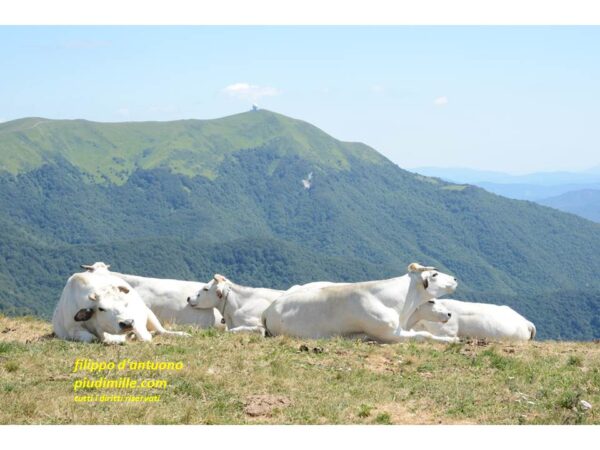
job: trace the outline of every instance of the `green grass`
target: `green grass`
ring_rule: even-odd
[[[468,186],[466,185],[447,185],[441,188],[444,190],[453,191],[461,191],[465,190]]]
[[[14,330],[0,335],[0,349],[9,350],[0,354],[0,424],[237,424],[253,423],[276,424],[438,424],[600,424],[600,417],[595,408],[583,410],[580,400],[600,406],[600,345],[593,343],[557,342],[479,345],[470,342],[448,346],[430,343],[383,345],[340,339],[312,341],[281,337],[265,339],[255,335],[233,334],[212,330],[200,331],[183,327],[194,335],[190,338],[157,337],[150,343],[131,343],[121,346],[68,342],[48,337],[50,325],[0,317],[0,328]],[[80,403],[74,401],[73,382],[86,376],[90,378],[127,376],[133,379],[167,379],[167,389],[123,390],[122,394],[161,395],[157,403],[108,402]],[[78,358],[117,362],[125,358],[141,361],[183,361],[183,370],[158,373],[151,371],[111,371],[102,374],[72,373],[73,362]],[[114,394],[112,390],[82,389],[77,395]],[[324,348],[322,353],[300,351],[301,345]]]

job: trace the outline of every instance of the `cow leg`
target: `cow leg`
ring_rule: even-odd
[[[387,307],[379,302],[373,302],[366,311],[361,312],[361,324],[363,329],[361,331],[372,339],[384,342],[394,342],[398,340],[395,332],[399,327],[399,314],[394,310]]]
[[[127,336],[125,335],[114,335],[106,333],[103,333],[102,342],[106,344],[122,344],[126,342]]]
[[[76,331],[73,336],[73,340],[78,341],[89,343],[99,339],[95,335],[86,330],[82,329]]]
[[[135,325],[133,332],[135,335],[136,339],[137,339],[143,342],[150,342],[152,339],[152,335],[147,329],[143,328],[139,328]]]
[[[460,341],[460,339],[456,337],[436,336],[426,331],[405,330],[401,328],[398,328],[395,333],[398,338],[399,342],[405,341],[412,340],[420,341],[429,340],[437,342],[452,343],[456,343]]]
[[[378,302],[370,305],[367,311],[367,315],[363,318],[364,332],[368,335],[377,340],[387,342],[404,342],[410,340],[415,340],[419,341],[428,340],[449,343],[459,342],[459,339],[455,337],[445,337],[435,336],[428,332],[422,331],[405,330],[400,327],[398,313],[394,310],[385,306]]]
[[[147,329],[152,331],[156,331],[158,335],[159,334],[183,336],[187,337],[191,336],[190,334],[185,332],[171,331],[167,330],[163,327],[158,319],[154,313],[147,307]],[[150,335],[149,331],[147,335]]]
[[[265,332],[265,328],[261,326],[239,326],[226,330],[229,332],[235,333],[242,332],[250,332],[259,333],[264,336]]]

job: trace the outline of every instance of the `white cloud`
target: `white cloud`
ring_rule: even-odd
[[[448,97],[446,96],[443,96],[436,98],[433,103],[437,106],[443,106],[449,103]]]
[[[384,92],[385,90],[385,89],[382,85],[378,84],[375,84],[371,86],[371,90],[373,93],[380,94]]]
[[[232,97],[245,100],[256,102],[263,97],[270,97],[280,95],[281,91],[275,87],[254,85],[244,82],[232,84],[223,89],[223,92]]]

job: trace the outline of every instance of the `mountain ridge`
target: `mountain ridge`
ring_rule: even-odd
[[[455,184],[405,171],[364,144],[342,143],[312,125],[274,113],[257,111],[211,121],[209,128],[161,122],[140,130],[137,124],[118,125],[119,135],[106,139],[104,128],[81,124],[69,122],[55,126],[38,125],[31,134],[0,133],[0,163],[11,161],[16,149],[46,158],[40,166],[26,170],[0,173],[0,235],[0,310],[48,313],[58,299],[62,282],[83,263],[101,260],[134,273],[184,278],[212,275],[218,269],[235,280],[252,285],[282,286],[316,280],[360,281],[401,275],[412,261],[434,265],[460,278],[458,298],[505,303],[530,313],[542,337],[564,336],[585,339],[600,337],[600,324],[590,322],[600,310],[600,280],[586,275],[600,270],[600,225],[534,203],[503,198],[475,186]],[[578,328],[562,324],[549,315],[561,310],[561,302],[582,307],[569,312]],[[157,143],[150,154],[157,164],[136,165],[134,156],[153,138]],[[92,149],[106,158],[98,173],[85,157]],[[79,148],[72,136],[78,135],[87,139]],[[196,143],[211,141],[211,153]],[[182,171],[171,161],[190,162]],[[202,158],[180,158],[187,151]],[[308,186],[303,183],[309,173],[314,174]],[[117,141],[134,148],[113,147]],[[120,153],[125,162],[111,159]],[[45,137],[34,135],[40,127]]]
[[[89,175],[96,181],[123,183],[134,170],[167,167],[174,172],[190,176],[200,174],[211,179],[218,175],[214,171],[225,153],[246,148],[255,148],[271,145],[275,142],[282,152],[293,152],[301,154],[310,161],[343,170],[348,170],[347,156],[351,155],[377,163],[387,159],[363,143],[338,141],[310,123],[265,110],[257,110],[209,120],[188,119],[165,122],[95,122],[81,119],[67,120],[55,120],[39,118],[25,118],[5,123],[0,132],[0,169],[15,175],[33,170],[60,156]],[[20,124],[28,124],[24,129]]]

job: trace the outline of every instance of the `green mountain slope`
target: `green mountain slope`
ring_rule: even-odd
[[[456,274],[461,283],[455,297],[510,304],[536,322],[540,336],[586,339],[600,336],[600,324],[591,321],[600,310],[600,279],[591,275],[600,271],[600,225],[529,202],[510,200],[472,186],[452,184],[404,171],[365,145],[339,142],[311,125],[267,111],[257,111],[209,121],[105,124],[80,121],[49,121],[45,119],[25,119],[0,125],[0,209],[6,228],[0,235],[4,261],[0,260],[0,306],[7,311],[31,311],[46,315],[52,308],[68,275],[82,263],[102,259],[123,271],[156,276],[204,279],[219,271],[244,284],[282,286],[318,279],[346,281],[391,277],[404,273],[407,263],[417,260]],[[555,320],[565,303],[569,305],[569,326]],[[310,190],[302,184],[312,172]]]

